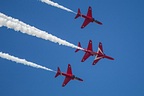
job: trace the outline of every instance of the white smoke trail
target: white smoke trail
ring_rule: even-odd
[[[75,14],[77,13],[61,5],[59,5],[59,4],[54,2],[50,0],[40,0],[40,1],[48,4],[52,6],[54,6],[61,9],[65,10],[69,12],[71,12]]]
[[[10,60],[15,62],[18,63],[29,66],[36,68],[38,68],[50,71],[55,72],[55,71],[46,67],[39,65],[38,64],[27,61],[25,59],[21,59],[17,57],[12,56],[6,53],[0,52],[0,57],[4,59]]]
[[[48,40],[52,42],[57,43],[60,45],[70,46],[69,47],[80,49],[83,50],[83,49],[73,44],[68,42],[65,40],[63,40],[57,37],[47,33],[46,31],[43,31],[34,27],[29,25],[22,22],[17,19],[15,19],[11,17],[7,16],[2,13],[0,13],[0,27],[4,26],[8,28],[15,29],[13,30],[17,31],[33,36],[46,40]]]

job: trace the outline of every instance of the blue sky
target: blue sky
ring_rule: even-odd
[[[38,28],[74,44],[76,45],[80,40],[82,47],[86,48],[87,44],[90,39],[93,41],[93,50],[97,51],[98,42],[102,42],[105,54],[110,55],[116,59],[112,61],[106,59],[100,60],[96,66],[92,66],[92,64],[94,57],[91,57],[83,63],[80,62],[84,53],[82,52],[74,53],[75,49],[48,41],[37,38],[26,34],[2,27],[0,29],[0,45],[1,43],[0,51],[6,53],[16,56],[52,69],[57,70],[58,65],[61,69],[61,71],[66,72],[68,63],[72,65],[73,72],[75,75],[82,78],[85,82],[71,81],[63,88],[61,86],[64,79],[62,76],[55,79],[55,73],[47,71],[26,66],[0,58],[0,65],[1,63],[0,72],[0,96],[56,96],[60,95],[65,96],[76,96],[74,95],[81,96],[95,96],[143,96],[144,94],[144,69],[144,50],[144,38],[143,40],[144,32],[144,11],[143,13],[144,5],[143,7],[144,1],[142,0],[90,0],[81,1],[65,0],[52,0],[76,12],[79,7],[82,13],[86,14],[89,6],[91,6],[93,11],[93,17],[99,21],[104,22],[102,26],[92,23],[83,29],[80,29],[80,27],[83,22],[83,18],[74,19],[75,14],[56,8],[41,2],[38,0],[2,0],[0,3],[0,12],[17,19],[37,28]]]

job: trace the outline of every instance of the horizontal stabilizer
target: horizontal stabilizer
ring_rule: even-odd
[[[61,72],[59,67],[58,66],[57,72],[55,76],[55,78],[60,75],[61,75]]]
[[[78,47],[81,47],[80,41],[78,44]],[[77,52],[81,49],[76,49],[75,52]]]
[[[79,10],[78,8],[78,12],[76,16],[75,15],[75,19],[81,16],[80,8]]]

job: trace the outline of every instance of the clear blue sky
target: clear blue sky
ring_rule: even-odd
[[[74,81],[70,81],[65,88],[61,87],[64,77],[61,76],[55,79],[55,73],[47,71],[26,66],[0,58],[0,96],[144,96],[144,28],[144,0],[86,0],[82,1],[72,0],[52,0],[76,12],[79,7],[84,15],[87,13],[88,6],[91,6],[93,11],[93,17],[99,21],[104,22],[102,26],[92,23],[83,29],[79,29],[84,19],[80,18],[74,20],[75,14],[53,7],[44,3],[42,3],[38,0],[0,0],[0,12],[24,22],[35,27],[48,32],[58,37],[68,41],[76,45],[80,41],[83,47],[86,48],[87,44],[90,39],[93,41],[93,47],[94,51],[97,51],[98,42],[102,42],[105,54],[110,55],[116,59],[112,61],[105,59],[101,60],[96,66],[92,66],[92,64],[94,57],[91,57],[83,63],[80,62],[84,53],[82,52],[74,53],[75,49],[68,47],[60,45],[21,33],[5,27],[0,27],[0,51],[16,56],[52,69],[57,70],[58,65],[61,69],[61,71],[66,72],[67,64],[71,64],[73,69],[73,73],[77,76],[82,78],[85,82]]]

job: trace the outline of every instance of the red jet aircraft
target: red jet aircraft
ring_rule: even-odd
[[[89,24],[90,22],[94,22],[100,25],[102,25],[102,23],[97,20],[95,20],[92,16],[92,8],[90,6],[88,9],[87,15],[85,15],[81,14],[80,9],[78,9],[78,12],[76,16],[75,15],[75,19],[81,16],[81,17],[85,18],[85,20],[82,25],[81,28],[83,28]]]
[[[85,54],[82,59],[81,62],[83,62],[88,58],[91,56],[95,56],[94,55],[96,56],[92,64],[95,65],[100,59],[105,58],[112,60],[113,60],[115,59],[111,57],[104,54],[102,45],[101,41],[99,44],[97,53],[96,51],[95,53],[92,48],[92,42],[90,39],[87,49],[81,50],[85,52]],[[81,47],[80,41],[78,44],[79,47]],[[75,53],[76,52],[77,52],[81,49],[76,49]]]
[[[84,81],[80,78],[79,78],[72,74],[72,71],[71,66],[72,65],[68,64],[67,73],[65,73],[61,72],[59,66],[57,72],[55,76],[55,78],[60,75],[66,76],[65,77],[65,79],[62,85],[63,88],[70,80],[75,80]]]

